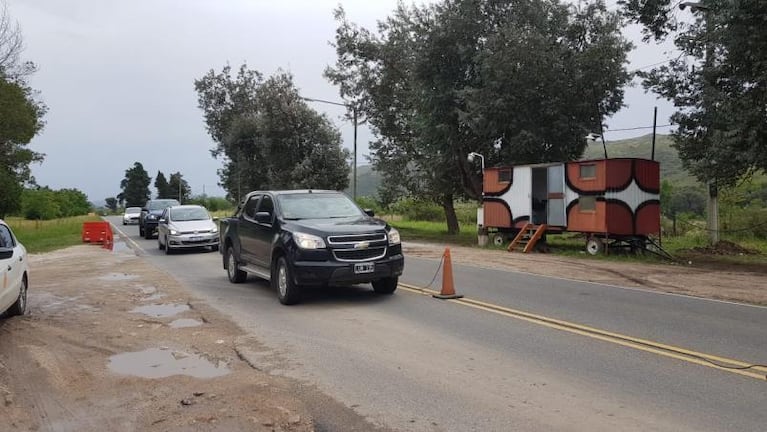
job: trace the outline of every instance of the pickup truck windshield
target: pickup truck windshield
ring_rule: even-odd
[[[282,211],[283,215],[286,219],[312,219],[358,217],[363,214],[353,201],[343,194],[316,193],[303,193],[301,194],[293,194],[279,195],[278,198]]]

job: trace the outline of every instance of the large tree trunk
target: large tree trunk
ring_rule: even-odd
[[[446,219],[447,223],[448,233],[450,235],[456,235],[460,233],[460,228],[457,217],[453,201],[452,195],[447,195],[443,197],[441,204],[445,212]]]

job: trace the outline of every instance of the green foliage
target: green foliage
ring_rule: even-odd
[[[19,240],[23,244],[29,253],[42,253],[75,245],[82,244],[81,234],[83,221],[98,221],[101,219],[96,216],[78,216],[67,218],[42,221],[38,220],[34,221],[12,218],[6,219],[6,222],[11,226]]]
[[[374,198],[367,196],[357,196],[356,203],[363,209],[369,209],[374,211],[377,216],[383,213],[383,208]]]
[[[171,174],[170,179],[167,185],[167,189],[166,193],[168,198],[176,199],[183,204],[187,202],[191,194],[191,189],[186,181],[180,172]]]
[[[479,198],[481,194],[480,172],[465,160],[469,151],[478,151],[487,157],[488,165],[571,159],[580,155],[586,143],[583,137],[606,116],[619,110],[623,96],[621,88],[630,79],[624,65],[630,44],[621,37],[619,19],[599,2],[578,9],[553,1],[527,2],[479,2],[468,0],[446,0],[422,7],[399,4],[393,14],[379,24],[377,35],[348,21],[341,7],[336,12],[338,26],[335,42],[338,59],[335,66],[327,69],[325,75],[340,88],[341,96],[355,101],[355,106],[379,138],[371,144],[373,166],[384,179],[378,196],[387,204],[405,196],[436,203],[443,209],[450,233],[460,229],[452,202],[463,197]]]
[[[166,199],[175,198],[179,194],[176,192],[174,197],[173,191],[168,182],[164,174],[159,170],[155,179],[154,185],[157,191],[157,195],[156,198],[161,199]]]
[[[443,221],[438,222],[418,221],[397,220],[388,222],[399,230],[403,241],[428,241],[443,244],[452,244],[468,246],[476,245],[478,240],[476,226],[472,224],[462,224],[459,234],[449,234],[446,229]]]
[[[759,170],[767,171],[767,152],[762,150],[767,138],[767,123],[764,119],[764,108],[767,104],[767,30],[763,20],[767,13],[767,3],[762,0],[743,0],[739,1],[709,0],[688,4],[690,12],[685,11],[684,15],[690,22],[681,21],[672,10],[680,3],[667,0],[623,0],[624,13],[632,20],[643,25],[648,37],[662,39],[673,33],[676,46],[683,54],[671,61],[648,72],[640,72],[645,87],[672,101],[679,110],[671,118],[678,127],[674,133],[675,144],[686,167],[702,182],[712,181],[718,188],[734,186],[740,179]]]
[[[125,203],[125,207],[129,207],[133,206],[140,207],[144,205],[150,198],[150,194],[149,187],[151,180],[148,174],[140,162],[135,162],[133,166],[125,171],[125,176],[120,185],[122,192],[116,197],[120,203]]]
[[[88,214],[92,209],[86,195],[81,191],[74,189],[70,189],[52,190],[46,186],[41,188],[25,189],[22,195],[22,213],[26,219],[35,220],[48,220]]]
[[[61,189],[54,192],[54,201],[58,204],[60,211],[57,217],[66,217],[84,215],[88,214],[93,209],[87,198],[86,194],[76,189]]]
[[[208,209],[210,213],[225,211],[231,211],[234,207],[230,201],[225,198],[221,197],[211,197],[203,195],[200,195],[189,198],[186,202],[188,204],[195,204],[200,205]]]
[[[445,222],[445,215],[443,209],[435,203],[422,200],[418,200],[411,198],[407,198],[398,201],[390,206],[390,211],[394,214],[401,215],[405,220],[410,221]]]
[[[54,192],[47,188],[42,188],[38,189],[25,189],[22,196],[23,207],[22,211],[26,219],[35,220],[50,220],[58,217],[61,211],[57,202],[54,198]]]
[[[195,87],[208,131],[217,146],[211,152],[214,157],[224,157],[224,167],[218,171],[222,184],[231,199],[238,200],[250,190],[308,188],[342,190],[349,185],[349,152],[342,148],[340,133],[330,120],[309,107],[300,95],[289,73],[280,72],[266,79],[259,73],[242,64],[236,77],[232,77],[229,65],[217,74],[213,70],[195,82]]]
[[[116,198],[112,197],[109,197],[105,199],[106,207],[113,213],[117,212],[118,203]]]
[[[42,118],[47,108],[40,102],[35,100],[35,92],[20,79],[13,80],[7,77],[0,67],[0,185],[2,192],[0,196],[0,218],[8,214],[16,212],[20,209],[22,192],[24,184],[31,179],[30,168],[30,163],[42,161],[43,155],[29,150],[26,146],[34,136],[38,134],[44,125]],[[3,42],[0,39],[0,50]]]

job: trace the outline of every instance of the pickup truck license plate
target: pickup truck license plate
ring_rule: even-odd
[[[375,264],[373,263],[358,263],[354,264],[354,273],[356,274],[373,273],[375,268]]]

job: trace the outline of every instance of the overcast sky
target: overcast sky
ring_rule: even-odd
[[[46,155],[44,163],[31,169],[39,184],[57,188],[76,188],[85,192],[91,201],[100,204],[105,198],[117,195],[126,169],[140,161],[153,180],[159,170],[168,175],[180,170],[195,194],[224,195],[215,172],[222,165],[208,153],[214,145],[205,130],[192,82],[212,68],[218,71],[228,62],[236,67],[243,62],[267,75],[281,68],[291,72],[304,96],[338,101],[338,91],[321,76],[325,67],[335,62],[335,52],[329,44],[337,27],[331,12],[339,3],[343,5],[350,20],[371,29],[397,5],[394,0],[134,0],[6,0],[11,16],[21,25],[26,47],[24,58],[38,64],[39,70],[30,80],[49,108],[44,131],[34,139],[29,147]],[[673,106],[636,87],[627,89],[625,102],[627,107],[606,122],[611,130],[652,125],[652,109],[659,106],[658,124],[667,124]],[[630,27],[625,33],[638,47],[630,56],[632,69],[663,61],[673,56],[662,49],[640,43],[638,30]],[[342,131],[345,147],[352,148],[352,125],[342,118],[344,108],[314,103],[316,109],[326,112]],[[372,135],[360,126],[358,164],[366,165],[367,145]],[[650,133],[650,129],[605,133],[608,141]]]

